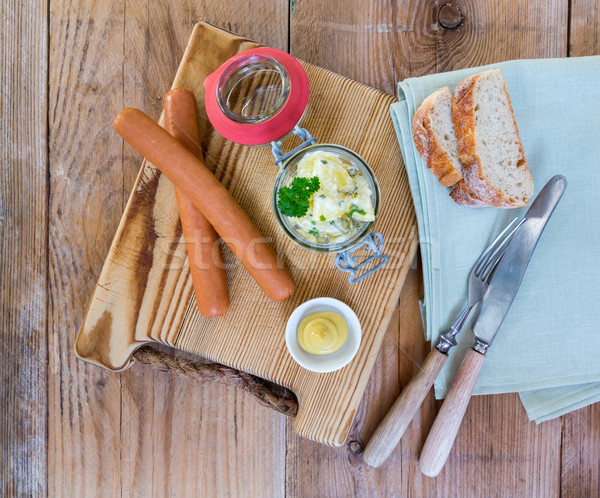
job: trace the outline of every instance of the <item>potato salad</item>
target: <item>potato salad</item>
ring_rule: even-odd
[[[350,239],[359,231],[364,223],[375,220],[371,189],[367,180],[361,171],[339,155],[333,152],[321,150],[315,150],[304,155],[297,165],[296,177],[312,179],[318,177],[319,189],[310,197],[306,214],[300,217],[287,217],[290,224],[306,240],[324,244],[336,244]]]

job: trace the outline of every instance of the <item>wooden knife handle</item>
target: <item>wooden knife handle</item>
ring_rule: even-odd
[[[485,358],[486,356],[470,348],[463,361],[459,371],[444,401],[424,444],[419,461],[420,470],[426,475],[432,477],[437,476],[445,464],[456,437]]]
[[[434,348],[429,354],[418,372],[410,381],[398,397],[371,437],[364,451],[363,459],[369,466],[378,467],[384,463],[397,445],[411,421],[414,417],[435,380],[447,360],[448,356]]]

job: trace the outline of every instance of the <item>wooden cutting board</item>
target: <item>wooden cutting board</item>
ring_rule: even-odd
[[[347,275],[334,268],[334,256],[308,252],[287,239],[276,223],[271,210],[272,188],[278,171],[269,147],[249,147],[229,142],[213,130],[204,110],[203,79],[232,55],[259,45],[201,22],[195,27],[172,86],[191,89],[197,98],[205,162],[246,211],[289,268],[296,282],[296,293],[283,303],[269,300],[229,250],[224,248],[232,307],[224,317],[206,319],[197,312],[172,184],[155,167],[144,161],[100,275],[75,343],[78,357],[116,372],[128,368],[133,352],[144,343],[162,343],[273,381],[294,391],[300,404],[294,427],[301,436],[333,446],[342,445],[348,433],[417,246],[416,223],[409,186],[389,112],[395,98],[304,62],[311,86],[309,106],[303,125],[321,143],[337,143],[358,152],[371,166],[381,186],[382,207],[375,228],[385,236],[384,252],[391,258],[385,267],[357,284],[348,284]],[[289,314],[300,304],[319,295],[340,299],[356,311],[364,333],[358,355],[344,369],[328,374],[310,373],[297,365],[286,350],[284,331]],[[295,137],[286,140],[283,145],[287,151],[300,143]]]

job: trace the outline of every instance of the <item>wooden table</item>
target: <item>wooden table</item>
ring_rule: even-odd
[[[538,426],[528,420],[516,394],[474,397],[448,463],[438,479],[425,478],[417,469],[417,456],[440,403],[429,397],[387,465],[378,471],[362,463],[360,450],[385,412],[424,358],[429,346],[424,342],[417,304],[421,276],[415,261],[346,446],[336,450],[296,437],[289,419],[262,407],[247,395],[219,384],[202,385],[138,365],[119,375],[77,361],[73,353],[74,338],[141,161],[127,152],[111,126],[112,118],[126,105],[136,106],[157,117],[194,23],[204,20],[393,94],[402,78],[516,58],[580,56],[600,53],[600,3],[593,0],[480,1],[452,0],[465,17],[459,25],[460,15],[442,1],[280,0],[206,0],[106,2],[58,0],[51,2],[2,2],[0,9],[1,36],[0,237],[0,354],[0,440],[1,494],[68,496],[212,496],[228,492],[235,496],[600,496],[600,403]]]

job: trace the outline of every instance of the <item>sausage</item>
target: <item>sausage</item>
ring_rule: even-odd
[[[189,198],[183,194],[179,188],[175,187],[175,194],[188,254],[188,257],[197,306],[202,315],[209,318],[225,314],[229,308],[230,302],[223,256],[219,243],[219,237],[215,230]],[[195,97],[188,89],[178,88],[167,93],[164,102],[164,127],[170,134],[202,161],[202,155]]]
[[[286,269],[248,216],[227,190],[206,167],[201,160],[197,158],[158,124],[140,110],[132,108],[126,108],[118,114],[113,123],[114,127],[121,137],[166,175],[198,208],[256,281],[260,288],[272,299],[280,301],[290,296],[294,290],[294,282],[292,276]]]

